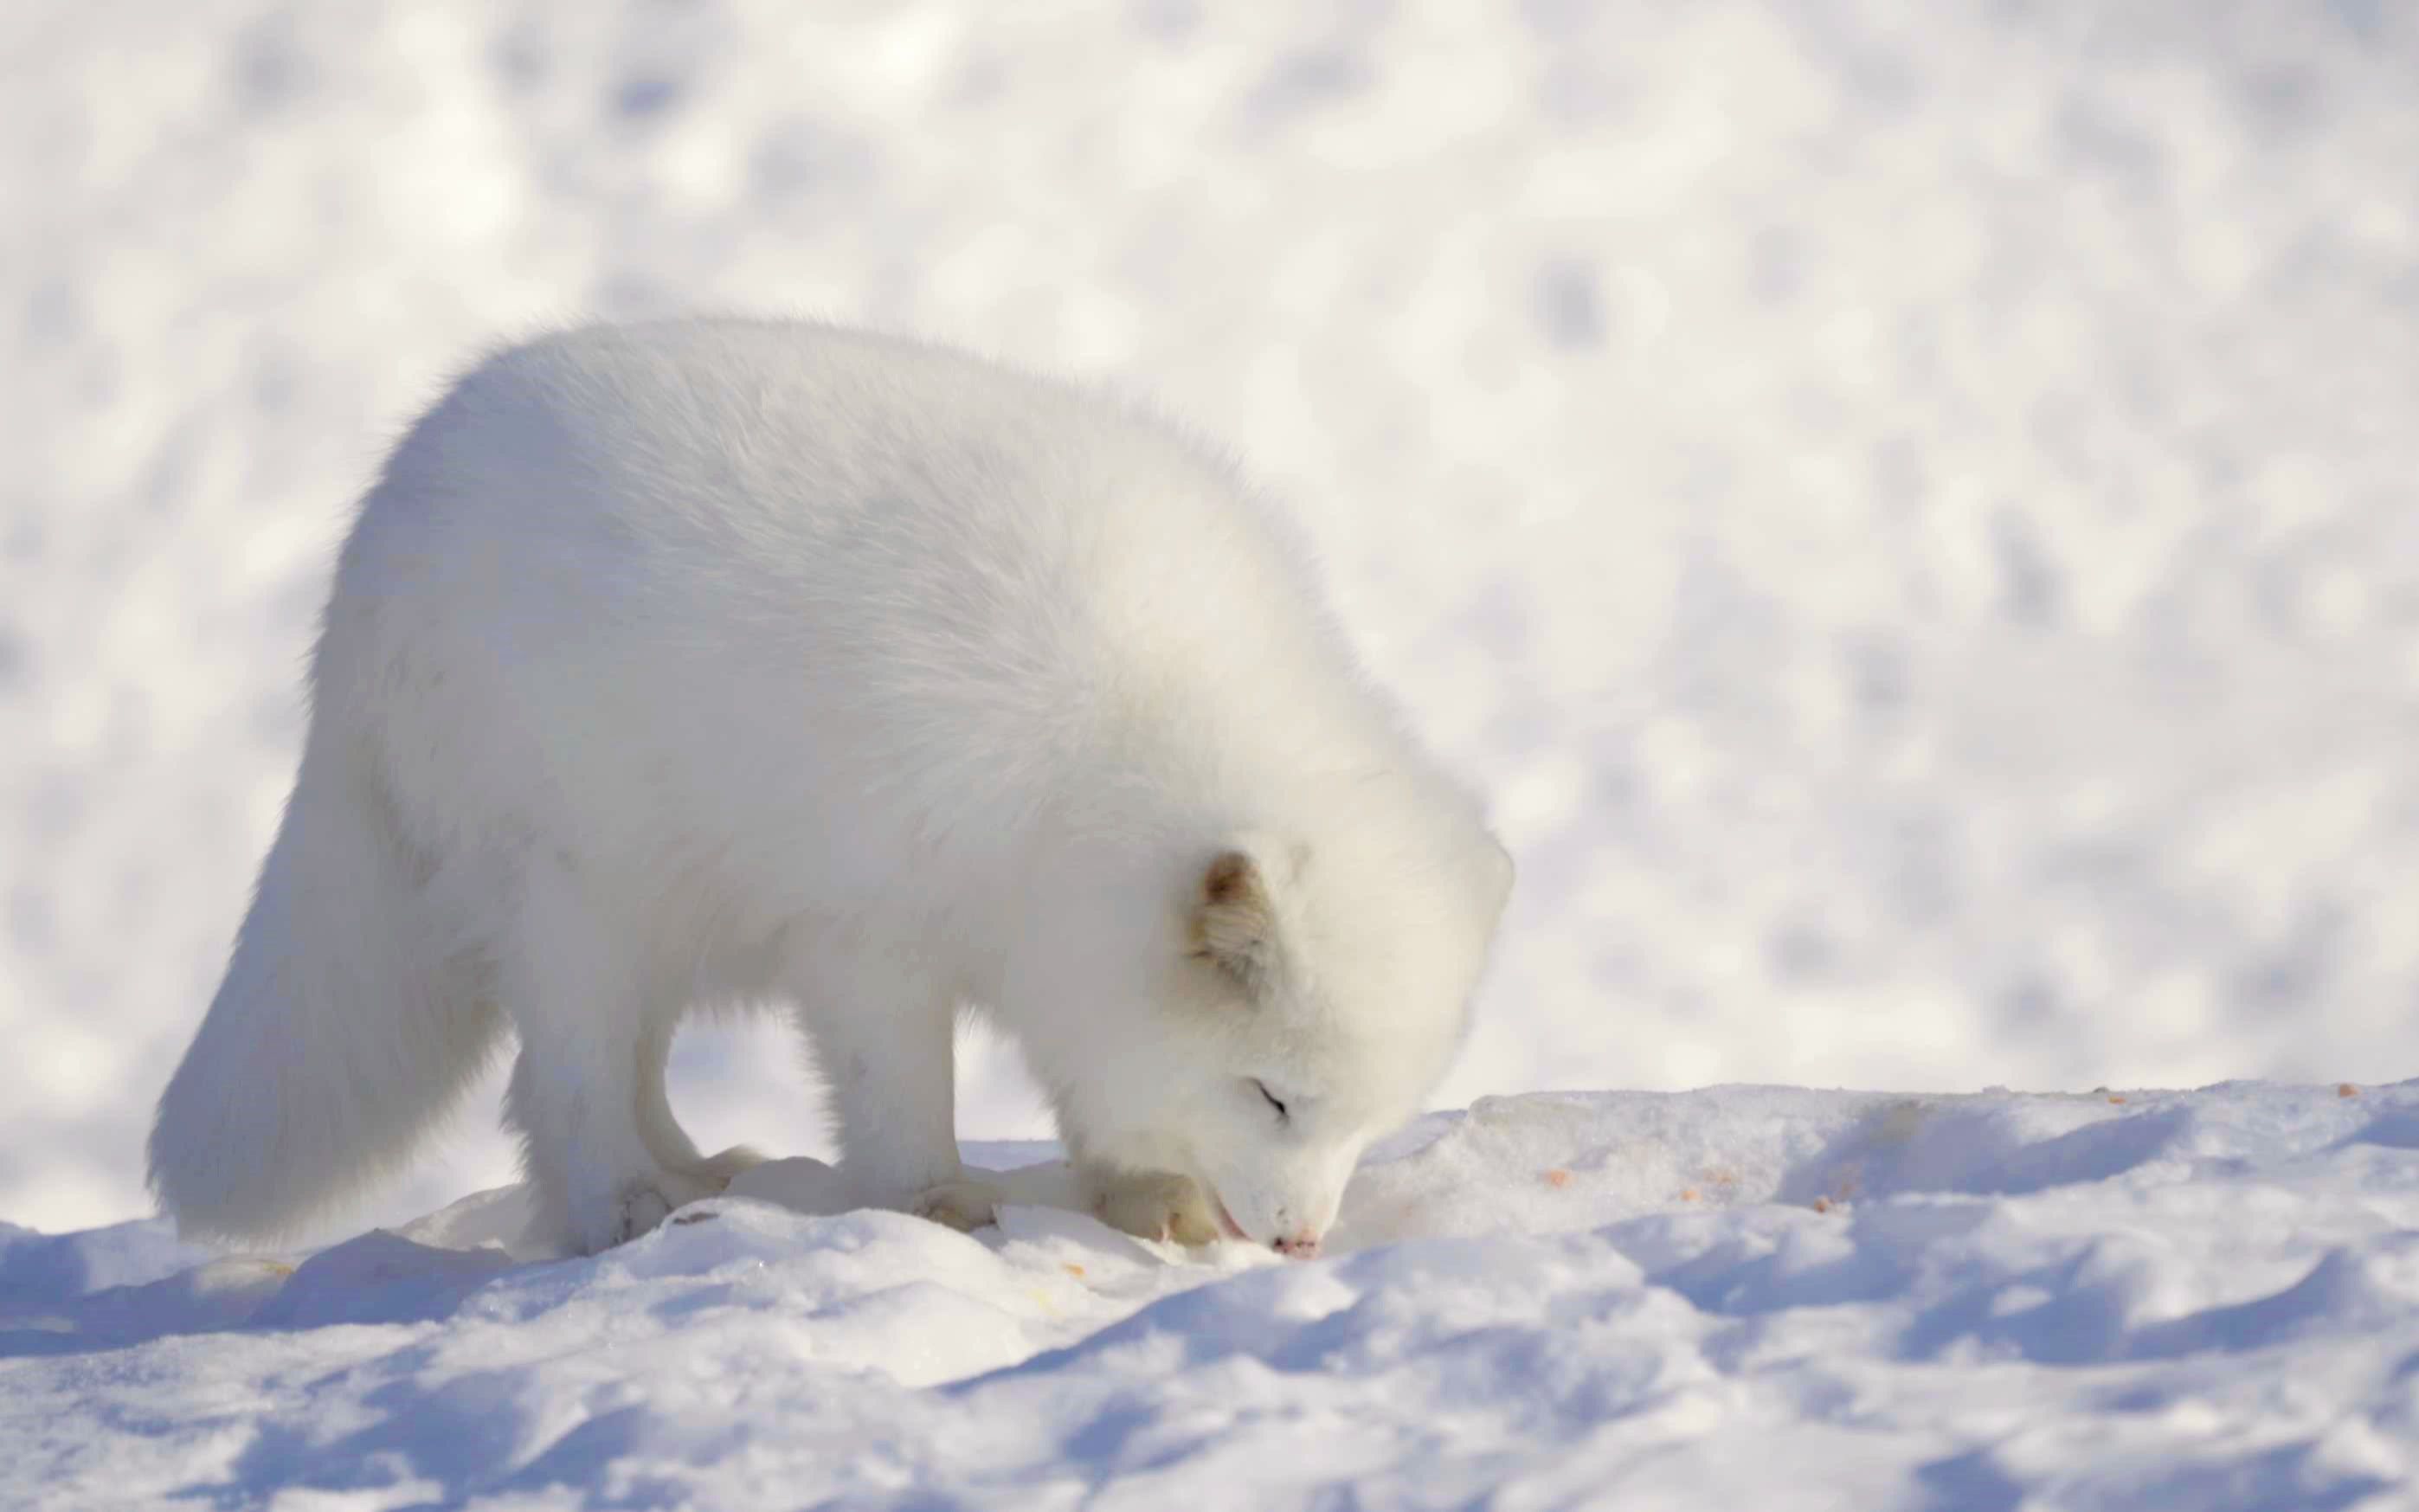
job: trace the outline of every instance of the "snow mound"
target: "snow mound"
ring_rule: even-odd
[[[1758,1088],[1506,1097],[1421,1120],[1366,1163],[1324,1261],[1291,1265],[1236,1245],[1192,1253],[1132,1240],[1054,1205],[1017,1205],[972,1237],[893,1213],[828,1210],[827,1168],[778,1161],[638,1242],[593,1260],[532,1260],[516,1250],[521,1197],[507,1189],[308,1255],[209,1257],[149,1222],[54,1237],[0,1228],[0,1459],[33,1506],[142,1504],[414,1505],[1174,1506],[1462,1505],[1491,1492],[1508,1505],[2303,1507],[2402,1504],[2419,1418],[2419,1082],[2380,1088],[2233,1084],[2197,1091],[1912,1097]],[[969,1148],[1023,1196],[1055,1202],[1064,1183],[1046,1146]]]

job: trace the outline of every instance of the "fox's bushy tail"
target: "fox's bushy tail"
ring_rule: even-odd
[[[189,1236],[257,1241],[284,1237],[393,1170],[430,1127],[455,1104],[497,1045],[502,1022],[474,967],[443,939],[422,896],[430,870],[404,838],[391,795],[372,763],[323,746],[316,730],[219,992],[161,1100],[149,1144],[149,1182],[162,1206]]]

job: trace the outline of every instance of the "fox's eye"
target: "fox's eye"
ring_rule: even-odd
[[[1259,1094],[1275,1112],[1281,1121],[1290,1117],[1287,1103],[1274,1095],[1263,1082],[1254,1078],[1253,1085]]]

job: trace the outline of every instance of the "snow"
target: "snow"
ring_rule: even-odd
[[[1351,1189],[1330,1257],[1291,1263],[1233,1244],[1193,1253],[1127,1239],[1075,1212],[1022,1204],[971,1237],[896,1213],[829,1211],[816,1162],[778,1162],[633,1243],[590,1260],[514,1259],[520,1195],[509,1188],[310,1254],[207,1258],[146,1222],[62,1236],[0,1236],[0,1456],[21,1505],[272,1505],[1066,1507],[1551,1506],[2387,1508],[2419,1496],[2419,1082],[2382,1088],[2234,1084],[2196,1091],[1917,1097],[1739,1087],[1684,1093],[1532,1093],[1427,1118],[1373,1155]],[[970,1146],[1025,1196],[1051,1191],[1049,1146]]]

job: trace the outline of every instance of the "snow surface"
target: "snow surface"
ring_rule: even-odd
[[[2378,1088],[2240,1084],[2196,1091],[1920,1098],[1737,1087],[1688,1093],[1531,1093],[1428,1118],[1372,1157],[1350,1191],[1332,1258],[1293,1264],[1233,1245],[1190,1254],[1128,1240],[1076,1213],[1022,1205],[972,1237],[894,1213],[811,1216],[748,1196],[695,1204],[654,1234],[593,1260],[515,1262],[517,1192],[506,1189],[310,1255],[209,1258],[146,1222],[52,1238],[1,1229],[0,1458],[11,1508],[175,1505],[1035,1508],[1552,1507],[1826,1509],[2377,1509],[2414,1505],[2419,1441],[2419,1082]],[[751,1173],[753,1191],[813,1201],[822,1166],[794,1161]],[[1048,1186],[1047,1146],[973,1147],[968,1156]]]
[[[146,1110],[209,995],[294,767],[300,670],[337,530],[383,444],[479,345],[548,320],[709,304],[870,318],[1147,390],[1238,449],[1307,516],[1349,625],[1425,732],[1486,790],[1523,876],[1478,1034],[1441,1103],[1521,1088],[1756,1082],[1941,1088],[2419,1075],[2419,6],[2373,0],[2064,0],[1913,7],[1901,0],[1496,0],[1125,6],[543,0],[9,0],[0,15],[0,1218],[66,1229],[137,1214]],[[811,1095],[777,1042],[719,1031],[683,1040],[674,1093],[703,1142],[818,1151]],[[369,1216],[393,1223],[509,1174],[490,1086],[460,1133]],[[1016,1067],[986,1053],[964,1082],[969,1133],[1046,1133]]]

